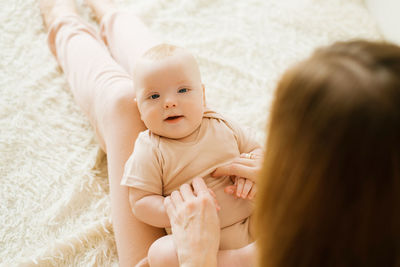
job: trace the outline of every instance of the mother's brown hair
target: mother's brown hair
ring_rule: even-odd
[[[333,266],[400,266],[400,47],[390,44],[360,41],[338,43],[318,50],[307,60],[298,64],[286,73],[278,85],[271,114],[263,173],[259,176],[256,216],[260,266],[286,267]]]

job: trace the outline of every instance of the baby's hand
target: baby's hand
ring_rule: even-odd
[[[236,198],[240,198],[244,199],[248,198],[250,200],[254,199],[257,190],[256,185],[254,182],[249,179],[244,178],[240,177],[235,177],[234,184],[229,186],[228,186],[224,189],[225,193],[232,194]]]

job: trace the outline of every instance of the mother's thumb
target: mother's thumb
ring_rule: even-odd
[[[216,170],[211,173],[211,176],[215,178],[221,177],[223,176],[227,176],[232,175],[229,172],[230,168],[230,164],[222,166],[221,166],[217,168],[216,169]]]

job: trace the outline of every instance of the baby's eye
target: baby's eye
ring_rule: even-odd
[[[186,88],[181,88],[183,89],[179,89],[178,92],[179,93],[184,93],[188,92],[188,89]]]
[[[160,95],[158,94],[153,94],[149,97],[152,99],[156,99],[160,97]]]

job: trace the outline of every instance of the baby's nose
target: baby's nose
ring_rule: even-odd
[[[171,99],[167,99],[164,104],[164,108],[168,109],[169,108],[176,107],[176,101],[175,101]]]

